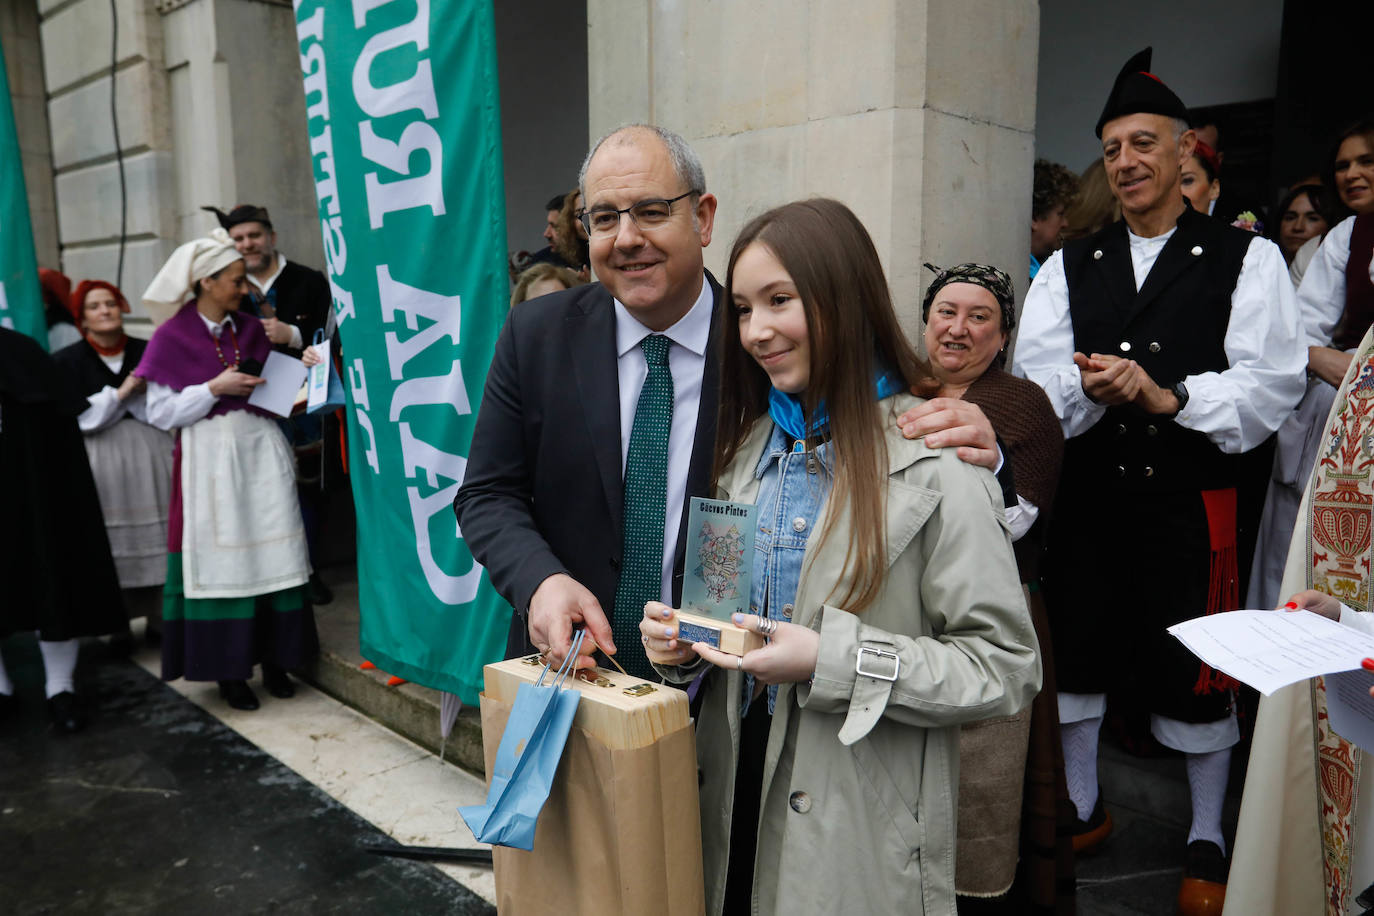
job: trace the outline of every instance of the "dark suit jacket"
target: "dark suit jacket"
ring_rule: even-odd
[[[532,653],[525,616],[534,590],[551,574],[566,573],[592,591],[609,618],[613,609],[622,552],[623,482],[614,306],[610,294],[598,282],[527,301],[513,308],[499,337],[487,378],[464,479],[454,504],[463,537],[476,560],[485,566],[496,589],[515,608],[506,656]],[[719,383],[716,338],[722,290],[707,272],[713,295],[712,336],[706,352],[699,411],[687,482],[687,496],[707,495],[715,433]],[[673,581],[674,604],[680,600],[687,514],[684,510],[678,534]]]
[[[324,328],[332,301],[332,296],[327,278],[320,272],[289,260],[268,292],[267,298],[273,305],[277,319],[300,328],[303,345],[309,347],[315,331]],[[260,303],[262,295],[250,282],[250,293],[244,297],[241,309],[257,317],[261,317]],[[274,348],[298,358],[303,351],[281,345]]]

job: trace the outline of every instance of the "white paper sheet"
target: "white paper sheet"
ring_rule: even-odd
[[[313,410],[325,403],[328,395],[328,382],[330,366],[330,342],[326,340],[312,345],[321,358],[320,363],[308,369],[309,376],[308,389],[308,409]]]
[[[283,417],[289,416],[307,376],[307,369],[300,360],[272,350],[268,356],[261,373],[265,383],[254,388],[248,399],[250,404]]]
[[[1374,685],[1374,672],[1358,669],[1326,675],[1325,680],[1327,709],[1331,726],[1339,735],[1367,751],[1374,751],[1374,697],[1370,697],[1369,688]]]
[[[1374,637],[1308,611],[1242,610],[1199,617],[1170,627],[1168,631],[1206,663],[1268,695],[1283,687],[1310,677],[1361,668],[1361,659],[1374,656]]]

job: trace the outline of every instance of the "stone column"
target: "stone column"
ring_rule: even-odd
[[[115,280],[121,232],[119,164],[122,159],[126,195],[123,288],[139,317],[141,292],[175,246],[216,226],[215,217],[198,209],[203,205],[229,207],[245,201],[265,205],[272,212],[282,250],[292,259],[318,268],[324,262],[315,206],[293,13],[289,0],[115,0],[119,42],[112,56],[112,0],[39,0],[60,242],[64,269],[75,281],[88,276]],[[110,87],[112,60],[115,72],[120,157],[116,156]]]
[[[1023,293],[1027,283],[1039,10],[1035,0],[816,0],[800,5],[782,0],[731,0],[715,4],[588,0],[590,133],[593,138],[622,123],[647,120],[675,130],[688,139],[703,158],[709,189],[721,199],[714,242],[707,250],[707,264],[721,279],[732,238],[747,219],[777,204],[813,195],[835,196],[852,207],[868,228],[887,269],[899,315],[912,340],[920,341],[920,299],[931,276],[920,264],[980,260],[1006,268]]]

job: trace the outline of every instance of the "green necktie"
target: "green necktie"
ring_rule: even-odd
[[[633,676],[657,679],[644,653],[639,626],[646,601],[661,599],[662,569],[665,540],[665,516],[668,447],[674,396],[673,382],[668,362],[670,339],[661,335],[648,335],[640,343],[648,369],[635,411],[624,475],[623,515],[623,550],[612,624],[618,662]]]

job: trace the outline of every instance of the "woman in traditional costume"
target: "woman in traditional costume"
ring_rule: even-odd
[[[707,913],[904,912],[916,906],[928,914],[954,915],[955,800],[961,723],[1014,713],[1028,704],[1040,686],[1040,662],[1004,519],[1001,489],[991,473],[901,434],[895,418],[922,401],[906,391],[931,377],[902,334],[873,242],[854,214],[835,200],[809,200],[776,208],[748,223],[731,250],[721,331],[721,388],[714,477],[719,498],[758,505],[750,613],[735,622],[770,638],[769,644],[739,657],[677,642],[674,610],[649,601],[640,628],[647,653],[667,678],[681,684],[706,671],[697,733]]]
[[[264,687],[275,697],[289,697],[295,692],[285,670],[302,665],[318,648],[313,616],[305,588],[310,570],[294,478],[294,458],[272,415],[248,402],[248,395],[263,380],[242,370],[259,371],[272,348],[257,318],[237,312],[246,287],[245,266],[224,229],[178,248],[151,283],[142,300],[156,320],[162,320],[134,374],[147,381],[147,415],[153,426],[176,431],[163,610],[162,678],[215,681],[231,707],[256,710],[259,702],[248,684],[254,664],[262,662]]]
[[[997,267],[968,263],[937,271],[922,304],[926,348],[939,397],[961,398],[979,405],[988,417],[1005,448],[1017,492],[1017,504],[1006,510],[1018,568],[1040,647],[1045,683],[1031,706],[1013,715],[966,724],[961,729],[956,885],[960,914],[1053,912],[1072,909],[1075,892],[1074,843],[1077,815],[1066,788],[1048,622],[1037,575],[1049,510],[1054,500],[1065,445],[1060,425],[1046,394],[1038,385],[1004,371],[1005,347],[1016,320],[1011,278]],[[1096,840],[1111,830],[1106,820],[1090,838]]]
[[[71,296],[71,312],[84,339],[56,353],[54,358],[89,404],[78,420],[99,496],[105,524],[125,601],[132,616],[147,616],[153,627],[167,567],[167,524],[172,478],[172,438],[148,423],[143,380],[133,374],[148,344],[125,333],[121,316],[131,310],[121,290],[106,281],[84,279]]]
[[[1374,286],[1369,275],[1374,248],[1374,117],[1351,125],[1338,137],[1327,178],[1345,206],[1355,213],[1329,230],[1305,272],[1296,296],[1308,346],[1308,387],[1301,402],[1277,432],[1278,445],[1255,552],[1246,607],[1272,607],[1290,593],[1279,588],[1289,543],[1298,515],[1298,503],[1322,442],[1321,429],[1335,397],[1335,390],[1351,362],[1353,349],[1374,320]]]

